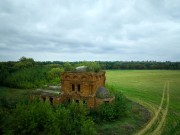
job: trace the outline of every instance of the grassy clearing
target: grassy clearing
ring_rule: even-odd
[[[165,135],[180,134],[180,89],[179,91],[180,85],[180,71],[162,70],[117,70],[115,71],[107,71],[107,83],[116,87],[129,98],[147,107],[152,113],[152,118],[149,122],[149,124],[144,125],[144,127],[136,134],[161,134]]]
[[[10,88],[4,87],[0,87],[0,98],[6,97],[7,98],[18,98],[19,96],[23,96],[28,94],[28,92],[32,91],[28,89],[20,89]]]

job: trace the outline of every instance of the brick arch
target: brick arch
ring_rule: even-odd
[[[79,79],[79,77],[75,75],[74,77],[73,75],[73,79]]]
[[[84,81],[88,79],[87,78],[86,76],[82,76],[81,79],[82,80]]]
[[[64,79],[70,79],[72,78],[68,75],[64,77],[66,78]]]
[[[89,80],[93,80],[93,76],[91,74],[88,78]]]

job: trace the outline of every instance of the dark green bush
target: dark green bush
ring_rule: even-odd
[[[115,100],[111,103],[104,103],[100,105],[97,109],[90,113],[94,118],[96,122],[107,121],[111,121],[121,118],[126,115],[127,107],[127,100],[123,95],[121,92],[115,90],[117,89],[111,86],[107,86],[109,87],[110,90],[111,88],[111,93],[114,94],[115,98]]]
[[[69,135],[73,135],[77,134],[82,135],[86,134],[87,135],[91,135],[95,134],[95,129],[93,120],[89,117],[87,115],[87,109],[82,103],[78,104],[73,102],[66,106],[60,105],[62,106],[55,107],[51,106],[49,102],[45,102],[45,103],[42,101],[36,100],[32,102],[30,102],[27,104],[21,102],[16,105],[16,108],[12,109],[8,115],[7,115],[5,123],[3,126],[0,126],[0,132],[7,134],[31,135],[35,135],[37,134],[41,135],[48,134],[57,135],[64,134]],[[0,119],[0,121],[4,122],[4,119]],[[1,113],[0,111],[0,115],[3,115],[2,111]]]
[[[6,120],[6,113],[1,107],[0,109],[0,133],[1,135],[4,134],[4,124]]]
[[[77,135],[75,134],[82,135],[92,135],[96,133],[95,128],[94,122],[93,122],[92,118],[91,118],[87,116],[88,112],[87,108],[83,103],[79,103],[71,102],[72,103],[65,105],[67,106],[60,106],[60,107],[56,109],[56,123],[57,123],[61,134],[72,135]]]
[[[27,105],[23,103],[19,103],[17,104],[15,109],[13,109],[11,114],[9,116],[6,125],[5,133],[8,134],[36,134],[45,132],[46,133],[51,133],[52,131],[51,123],[54,121],[53,112],[49,103],[45,103],[40,101],[35,101],[31,103],[30,101]]]

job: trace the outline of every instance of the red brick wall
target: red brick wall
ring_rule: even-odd
[[[89,107],[94,107],[95,105],[95,98],[97,89],[101,86],[105,86],[105,72],[93,73],[95,72],[64,72],[61,76],[62,80],[61,85],[61,89],[65,96],[69,95],[69,98],[74,99],[78,99],[80,100],[85,99]],[[72,84],[74,84],[76,90],[72,91]],[[78,91],[78,85],[80,85],[80,91]]]

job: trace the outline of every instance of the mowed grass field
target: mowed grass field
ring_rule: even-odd
[[[149,109],[152,113],[152,117],[147,124],[144,125],[143,128],[136,133],[138,135],[145,135],[143,134],[152,135],[180,135],[180,71],[168,70],[108,70],[110,71],[106,71],[106,76],[107,80],[106,81],[109,85],[113,85],[126,96],[130,99],[141,104]]]

